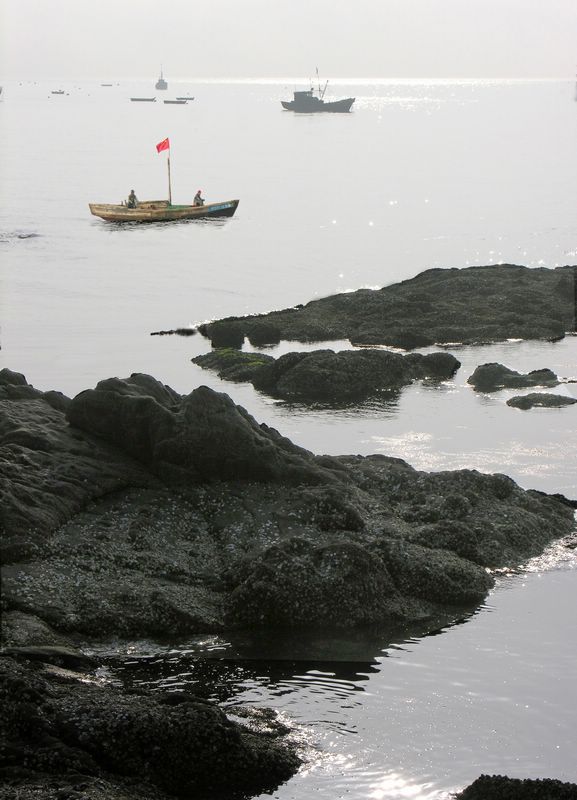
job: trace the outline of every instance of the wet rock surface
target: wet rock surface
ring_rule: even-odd
[[[439,614],[460,615],[480,602],[494,581],[486,567],[515,565],[573,529],[573,506],[563,498],[522,490],[505,475],[485,475],[469,470],[431,474],[415,470],[400,459],[377,456],[316,457],[252,418],[228,398],[203,386],[184,397],[146,375],[108,380],[70,400],[57,393],[36,391],[19,373],[0,371],[0,520],[3,540],[1,685],[7,705],[0,758],[1,798],[159,798],[168,796],[229,797],[271,790],[295,771],[299,761],[277,726],[264,737],[234,725],[219,709],[197,698],[125,692],[95,680],[94,665],[79,649],[79,642],[117,637],[171,636],[239,627],[263,629],[346,628],[368,624],[436,622]],[[88,683],[69,673],[80,668],[92,677]]]
[[[531,393],[526,395],[516,396],[507,400],[507,405],[518,409],[527,410],[535,407],[558,408],[576,404],[577,400],[571,397],[564,395],[559,395],[548,393]]]
[[[323,350],[311,352],[292,352],[275,359],[267,355],[241,352],[230,348],[221,348],[192,360],[203,368],[215,370],[221,378],[233,381],[249,381],[258,389],[274,397],[292,401],[315,402],[345,401],[364,398],[382,391],[395,391],[416,380],[429,378],[438,381],[450,379],[460,367],[460,362],[451,354],[442,352],[425,355],[415,354],[406,355],[380,350],[341,351]]]
[[[280,340],[317,341],[348,339],[355,345],[387,345],[407,350],[442,343],[475,343],[501,341],[510,338],[555,340],[576,329],[575,308],[577,266],[569,266],[552,269],[535,269],[514,265],[491,265],[461,269],[431,269],[419,274],[415,278],[377,290],[365,289],[312,301],[304,305],[260,315],[228,318],[199,326],[199,331],[210,339],[214,347],[241,347],[245,336],[263,343],[273,343]]]
[[[415,470],[402,460],[380,456],[318,457],[298,447],[239,408],[230,399],[203,386],[184,397],[146,375],[103,381],[94,389],[82,392],[60,411],[22,379],[4,371],[0,376],[4,391],[1,406],[0,478],[3,494],[1,518],[5,553],[2,583],[4,610],[24,615],[29,622],[5,625],[6,644],[20,647],[40,644],[32,632],[37,618],[65,637],[157,636],[222,630],[225,626],[351,626],[385,621],[421,621],[446,609],[478,604],[493,582],[485,569],[517,564],[573,529],[573,509],[563,499],[521,489],[505,475],[484,475],[472,470],[428,474]]]
[[[577,784],[563,782],[553,779],[520,779],[497,776],[482,775],[469,786],[456,796],[456,800],[577,800]]]
[[[477,367],[467,382],[473,386],[476,390],[484,392],[491,392],[506,388],[521,388],[537,386],[556,386],[561,382],[555,373],[546,368],[535,370],[525,374],[515,371],[499,363],[487,363]]]
[[[251,726],[252,730],[228,718],[222,710],[210,702],[190,694],[151,693],[143,690],[126,692],[88,673],[77,673],[3,655],[0,659],[0,699],[3,711],[0,721],[0,769],[2,798],[124,798],[131,800],[177,796],[208,798],[234,798],[272,790],[296,772],[300,761],[294,749],[284,741],[287,728],[273,719]]]

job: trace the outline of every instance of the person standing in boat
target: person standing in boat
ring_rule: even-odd
[[[196,194],[194,198],[194,206],[203,206],[205,202],[204,198],[202,198],[202,190],[199,189]]]
[[[128,209],[129,208],[136,208],[136,207],[138,203],[137,197],[133,189],[132,188],[128,197],[127,204]]]

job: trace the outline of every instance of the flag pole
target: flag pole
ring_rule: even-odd
[[[171,181],[170,160],[170,147],[168,150],[167,162],[168,170],[168,174],[169,196],[169,205],[172,205],[171,192]]]

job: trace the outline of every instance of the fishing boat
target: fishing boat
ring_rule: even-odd
[[[156,97],[132,97],[130,98],[131,102],[156,102]]]
[[[281,104],[284,109],[298,113],[317,113],[321,112],[342,113],[349,113],[356,98],[349,98],[333,101],[325,101],[324,97],[328,86],[328,79],[321,90],[317,67],[316,71],[318,86],[318,90],[314,89],[311,81],[311,88],[308,90],[293,92],[293,101],[281,101]]]
[[[191,101],[195,99],[196,98],[188,96],[185,96],[181,97],[177,97],[176,99],[178,100]]]
[[[53,90],[52,89],[51,94],[58,95],[64,95],[66,91],[62,90]]]
[[[187,104],[187,100],[185,99],[177,99],[173,100],[163,100],[164,104],[177,104],[182,105]]]
[[[160,200],[139,202],[134,209],[122,204],[89,204],[90,211],[94,215],[108,222],[132,222],[136,223],[149,222],[161,222],[226,217],[232,217],[239,203],[238,199],[196,206],[192,205],[172,205],[168,200]]]
[[[156,90],[167,90],[168,86],[167,82],[166,81],[163,77],[163,76],[162,66],[160,76],[158,80],[155,85]]]
[[[239,203],[238,199],[224,201],[206,204],[198,191],[194,204],[184,205],[172,204],[170,154],[170,141],[168,137],[156,145],[157,153],[167,151],[168,185],[168,200],[155,200],[138,202],[132,189],[127,203],[113,204],[103,204],[89,203],[90,213],[108,222],[161,222],[226,217],[233,217]],[[201,198],[197,204],[197,198]]]

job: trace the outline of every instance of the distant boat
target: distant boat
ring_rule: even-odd
[[[177,97],[176,100],[192,101],[196,98],[188,96],[186,97]]]
[[[236,199],[217,203],[212,203],[199,206],[189,205],[173,205],[165,200],[139,202],[136,207],[130,208],[125,205],[103,204],[89,204],[90,211],[94,215],[108,222],[160,222],[225,217],[232,217],[240,201]]]
[[[163,100],[164,104],[187,104],[187,99],[176,99],[174,100]]]
[[[104,87],[110,87],[114,84],[110,83],[102,83],[101,86]]]
[[[132,97],[129,99],[133,102],[156,102],[156,97]]]
[[[52,89],[51,94],[58,95],[64,95],[66,91],[62,90],[53,90]]]
[[[322,90],[319,82],[317,91],[311,86],[309,90],[293,92],[293,101],[281,101],[281,104],[285,110],[289,110],[299,113],[317,113],[321,112],[344,113],[349,113],[356,98],[349,98],[327,102],[324,98],[328,84],[328,79]],[[318,68],[316,72],[318,78]]]
[[[167,90],[168,86],[168,85],[163,76],[162,67],[161,69],[161,73],[159,78],[154,87],[158,90]]]

